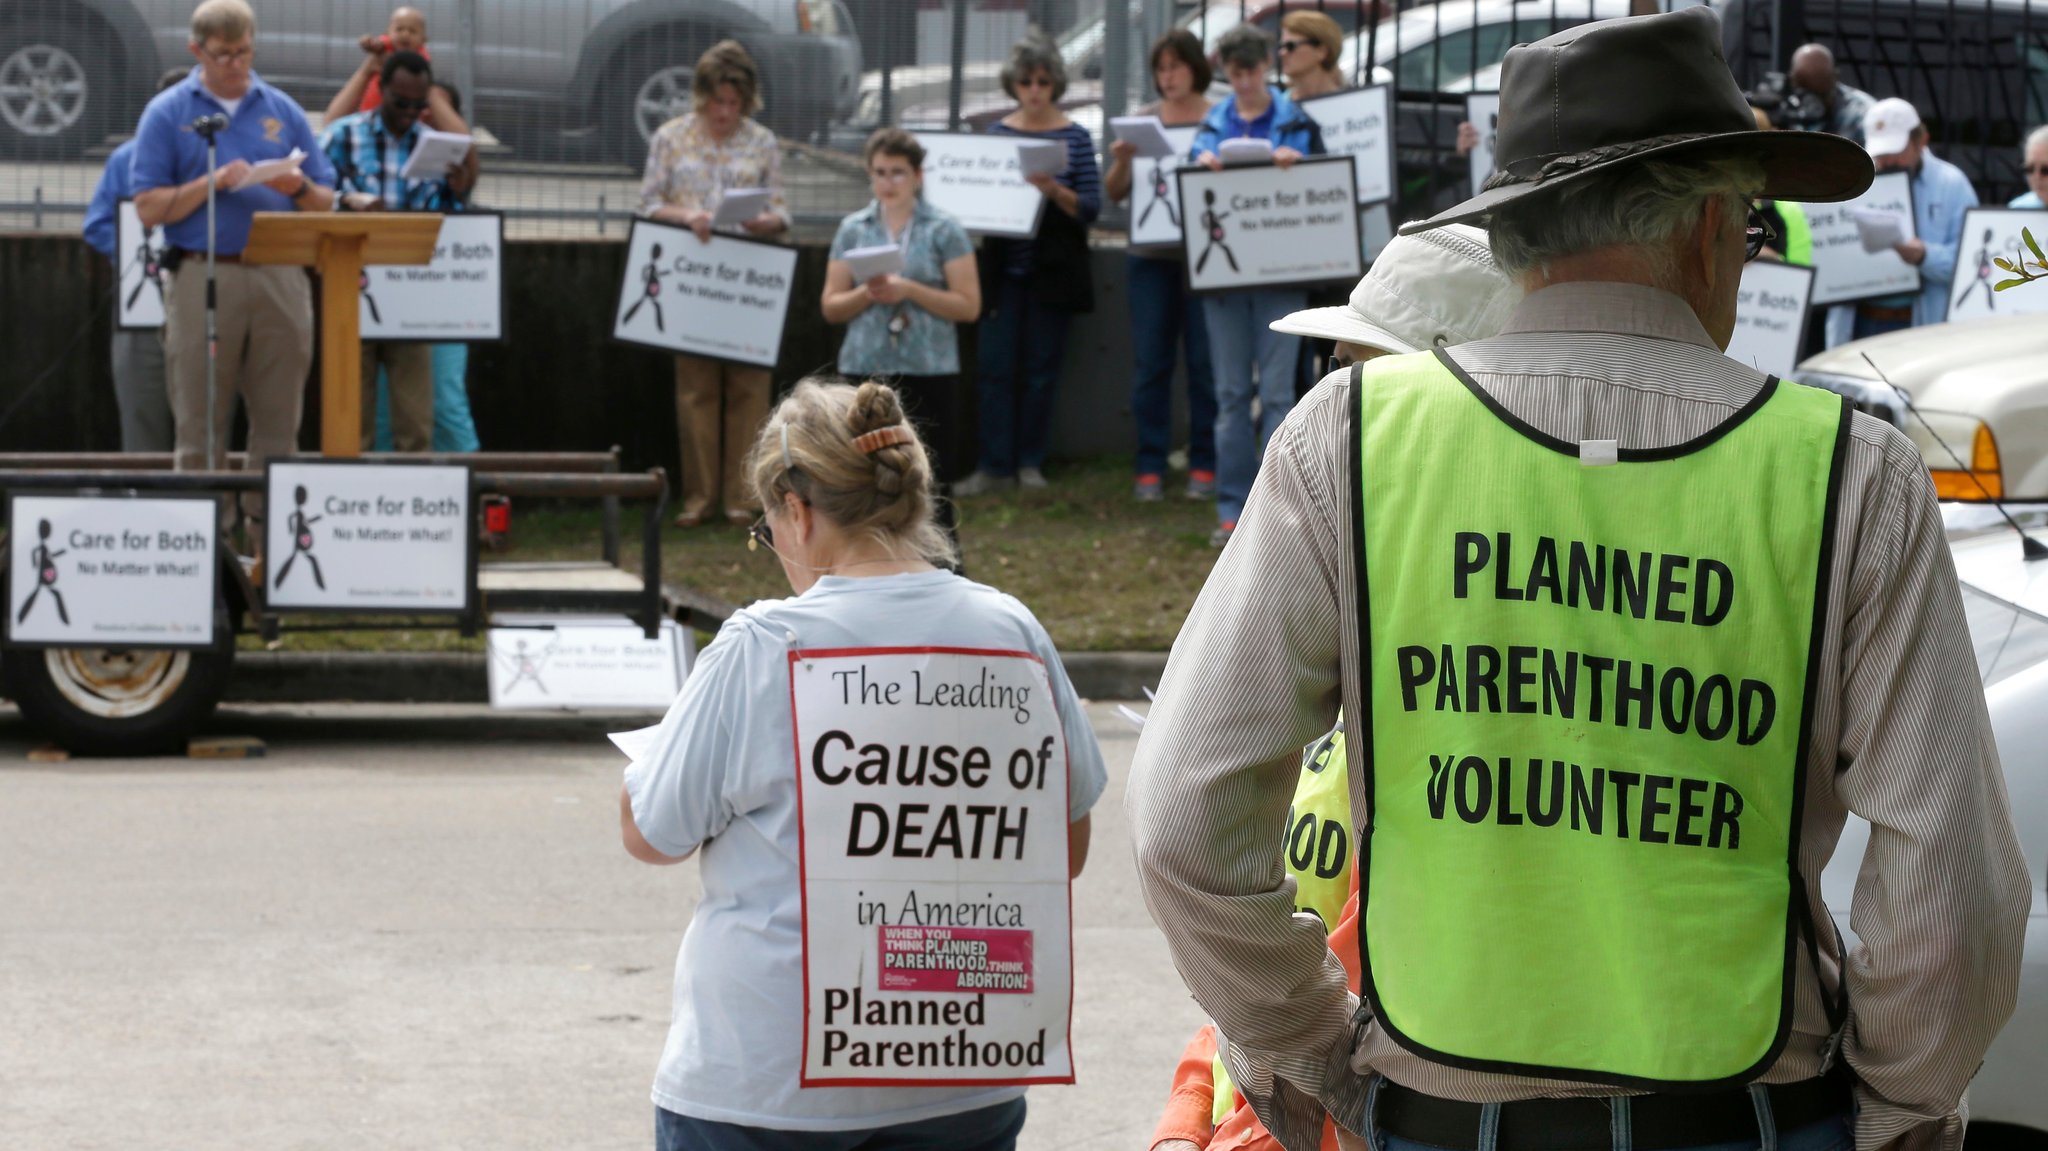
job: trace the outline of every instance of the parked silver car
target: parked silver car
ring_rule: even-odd
[[[763,121],[783,134],[809,139],[852,112],[858,93],[862,54],[850,18],[837,0],[477,0],[475,14],[474,93],[462,93],[485,124],[514,147],[545,155],[574,149],[636,164],[653,129],[688,108],[691,71],[702,50],[723,37],[737,38],[754,54],[762,73]],[[188,65],[188,20],[196,0],[0,0],[0,157],[71,157],[131,128],[162,70]],[[396,0],[269,0],[259,5],[258,70],[315,111],[326,103],[361,61],[360,35],[383,30]],[[461,0],[406,0],[428,16],[431,49],[444,62],[455,54]]]

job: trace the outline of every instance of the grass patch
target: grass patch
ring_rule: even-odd
[[[1057,464],[1049,470],[1051,489],[964,500],[958,511],[966,575],[1016,596],[1040,618],[1057,646],[1066,651],[1167,650],[1217,557],[1206,541],[1216,522],[1213,503],[1184,500],[1175,482],[1161,504],[1137,504],[1131,497],[1131,464],[1128,456]],[[662,526],[663,581],[740,605],[790,594],[779,564],[766,551],[747,552],[745,530],[720,523],[689,530]],[[510,551],[483,554],[482,561],[597,560],[601,554],[601,519],[594,503],[516,502]],[[387,631],[286,633],[281,646],[288,650],[482,651],[481,639],[463,640],[454,631],[411,627]],[[621,563],[638,571],[642,507],[627,504],[622,513]],[[264,647],[260,638],[243,636],[244,649]],[[288,622],[318,622],[289,616]]]

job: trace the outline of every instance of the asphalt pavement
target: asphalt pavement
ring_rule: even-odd
[[[320,705],[227,707],[214,729],[264,738],[265,759],[29,762],[35,741],[11,709],[0,710],[0,1147],[16,1149],[212,1148],[631,1148],[651,1146],[650,1083],[666,1029],[675,949],[699,890],[695,863],[660,869],[632,862],[619,846],[616,806],[622,760],[602,735],[649,719],[501,715],[477,706]],[[1144,1148],[1182,1046],[1204,1017],[1186,994],[1137,890],[1121,802],[1136,736],[1106,703],[1088,709],[1109,764],[1110,788],[1095,810],[1092,858],[1075,887],[1077,1085],[1032,1089],[1024,1149]]]

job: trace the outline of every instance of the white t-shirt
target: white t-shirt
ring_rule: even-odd
[[[792,648],[941,645],[1030,651],[1045,661],[1069,751],[1069,819],[1085,816],[1105,787],[1106,774],[1099,746],[1049,637],[1029,610],[1011,596],[943,571],[883,577],[825,577],[802,596],[756,604],[733,615],[703,654],[646,752],[624,774],[635,823],[650,846],[679,856],[699,846],[703,896],[684,937],[675,968],[672,1023],[651,1097],[659,1107],[690,1117],[764,1128],[823,1131],[888,1126],[991,1106],[1023,1095],[1023,1087],[799,1088],[804,994],[795,768],[787,654]]]

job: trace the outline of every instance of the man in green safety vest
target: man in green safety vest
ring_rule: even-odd
[[[1743,264],[1763,247],[1751,201],[1843,201],[1868,188],[1873,167],[1859,147],[1823,133],[1759,133],[1722,56],[1715,13],[1695,8],[1588,24],[1509,51],[1502,70],[1497,175],[1470,201],[1402,231],[1484,223],[1497,263],[1527,291],[1498,336],[1360,364],[1323,380],[1276,433],[1244,516],[1179,637],[1135,758],[1128,796],[1143,888],[1190,990],[1232,1041],[1230,1077],[1288,1151],[1314,1147],[1325,1115],[1377,1151],[1682,1151],[1697,1149],[1958,1151],[1967,1082],[2014,1004],[2029,893],[1938,508],[1914,447],[1887,424],[1726,358]],[[1344,713],[1360,878],[1357,997],[1317,924],[1293,915],[1273,838],[1293,785],[1294,753]],[[1847,954],[1817,884],[1848,813],[1873,827],[1852,915],[1863,943]]]

